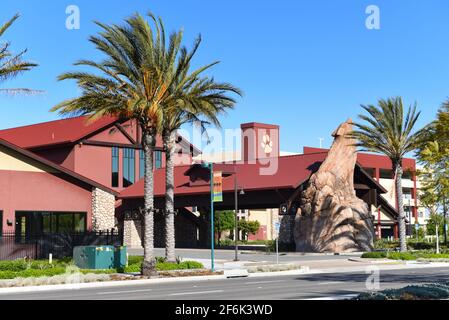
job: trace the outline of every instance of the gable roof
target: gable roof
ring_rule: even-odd
[[[118,117],[112,117],[106,116],[91,122],[87,116],[76,117],[29,125],[8,129],[0,130],[0,138],[8,141],[22,148],[30,149],[52,145],[67,144],[74,143],[93,133],[100,131],[118,121]]]
[[[60,173],[68,177],[74,178],[74,179],[79,181],[92,187],[95,187],[114,195],[114,196],[118,196],[118,192],[90,179],[68,169],[52,162],[20,147],[5,140],[0,138],[0,145],[6,148],[18,153],[27,158],[38,162],[39,163],[51,168]]]
[[[29,149],[33,149],[44,148],[52,146],[73,144],[87,137],[102,131],[118,122],[123,122],[127,121],[118,117],[106,116],[100,118],[96,120],[90,120],[88,116],[74,117],[35,124],[8,129],[0,130],[0,138],[8,141],[22,148]],[[200,154],[201,151],[180,135],[177,136],[181,139],[179,143],[196,155]]]
[[[237,171],[238,175],[238,184],[246,191],[250,191],[274,189],[296,189],[310,178],[311,174],[317,171],[321,164],[327,156],[327,152],[277,157],[270,160],[278,160],[276,173],[269,175],[261,175],[260,172],[266,166],[258,162],[253,164],[249,163],[218,163],[214,164],[214,171]],[[190,180],[190,174],[194,168],[190,166],[175,166],[174,171],[175,191],[175,195],[192,195],[206,193],[210,192],[210,187],[208,183],[192,183]],[[141,179],[133,185],[127,188],[120,193],[119,198],[138,198],[143,197],[144,191],[144,181]],[[154,197],[165,196],[165,168],[155,170],[154,176]],[[223,175],[223,192],[234,192],[234,177]],[[387,192],[384,188],[368,175],[366,176],[374,188],[378,189],[381,194]],[[267,162],[271,158],[267,158],[262,160]],[[367,173],[360,168],[363,175]]]

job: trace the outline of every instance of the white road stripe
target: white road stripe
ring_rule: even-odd
[[[99,295],[107,295],[112,294],[129,293],[146,292],[152,291],[152,289],[142,289],[140,290],[119,291],[115,291],[105,292],[99,292],[95,294]]]
[[[212,291],[208,291],[186,292],[170,294],[170,296],[174,296],[189,295],[201,294],[214,293],[219,293],[225,291],[223,290],[214,290]]]
[[[261,281],[247,282],[244,284],[258,284],[271,283],[275,283],[284,282],[287,280],[272,280],[270,281]]]
[[[323,285],[336,284],[340,284],[345,282],[339,281],[331,281],[327,282],[322,282],[317,285]]]
[[[358,296],[358,294],[345,294],[347,295],[333,296],[325,296],[313,298],[303,299],[304,300],[343,300],[353,298]]]

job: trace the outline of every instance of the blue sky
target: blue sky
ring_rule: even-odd
[[[281,150],[298,152],[304,145],[319,146],[319,137],[325,137],[323,145],[327,147],[331,142],[330,133],[341,122],[361,112],[360,104],[375,103],[378,98],[401,95],[407,104],[417,102],[422,114],[419,126],[433,119],[440,104],[449,97],[449,2],[445,0],[348,1],[344,0],[213,1],[193,0],[141,0],[125,1],[121,0],[75,1],[2,0],[1,21],[5,21],[18,11],[22,16],[3,38],[12,42],[14,51],[28,47],[27,59],[40,63],[39,68],[3,85],[7,87],[27,87],[45,90],[43,95],[23,97],[0,96],[0,129],[55,119],[59,116],[48,111],[54,104],[79,94],[74,82],[57,82],[55,77],[62,72],[73,70],[72,63],[81,58],[99,59],[100,57],[86,38],[98,31],[92,20],[119,24],[125,17],[137,11],[143,13],[149,10],[162,17],[169,32],[183,26],[185,33],[185,44],[190,46],[197,34],[202,33],[203,42],[195,62],[199,66],[218,59],[222,62],[210,72],[217,80],[230,82],[242,89],[245,94],[235,109],[222,119],[223,128],[238,128],[240,123],[253,121],[279,124],[281,128]],[[76,4],[81,12],[81,30],[65,29],[66,6]],[[368,30],[365,26],[365,8],[372,3],[380,8],[380,30]]]

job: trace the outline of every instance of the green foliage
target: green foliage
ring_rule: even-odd
[[[28,71],[37,66],[37,64],[29,62],[23,60],[23,57],[27,50],[24,50],[16,54],[10,51],[10,43],[0,38],[0,83],[4,81],[12,79],[24,71]],[[0,26],[0,37],[4,34],[19,17],[17,13],[15,16],[4,24]],[[6,89],[0,88],[0,93],[4,92],[9,93],[31,93],[34,91],[27,89]]]
[[[362,293],[357,297],[353,300],[434,300],[445,299],[449,298],[449,282],[438,283],[421,285],[413,285],[409,286],[399,289],[388,289],[383,291]]]
[[[234,211],[217,211],[216,213],[215,211],[214,222],[214,227],[216,232],[220,232],[232,230],[235,228],[235,215]]]
[[[9,261],[0,261],[0,271],[8,271],[17,272],[26,270],[28,267],[28,263],[23,259],[17,259],[19,260]]]
[[[362,254],[361,258],[367,258],[376,259],[387,258],[387,252],[384,252],[374,251],[372,252],[366,252]]]
[[[5,271],[0,271],[0,279],[12,279],[20,277],[24,278],[37,277],[42,277],[46,276],[48,277],[63,274],[66,272],[66,268],[56,267],[55,268],[41,269],[28,269],[21,271],[16,272],[11,270]]]
[[[439,236],[442,237],[444,233],[444,224],[445,220],[443,216],[439,214],[431,214],[426,227],[427,229],[427,233],[430,235],[436,235],[436,227],[438,224]]]
[[[417,238],[421,240],[422,242],[422,240],[426,235],[426,230],[421,226],[420,226],[417,231],[414,227],[413,230],[413,238]]]
[[[156,257],[156,270],[161,271],[174,270],[193,269],[197,269],[205,267],[201,263],[194,261],[179,261],[175,263],[165,261],[167,260],[163,257]],[[130,256],[128,260],[128,266],[120,271],[127,273],[135,273],[141,271],[141,267],[143,260],[143,256]]]
[[[421,112],[417,111],[416,104],[409,107],[407,112],[404,112],[403,102],[401,97],[393,97],[395,98],[381,99],[378,102],[378,106],[372,105],[362,105],[362,107],[369,115],[362,114],[358,116],[363,122],[354,124],[355,130],[347,136],[356,140],[355,145],[361,148],[362,151],[376,152],[384,155],[391,159],[393,171],[397,177],[402,177],[403,170],[402,165],[402,160],[407,153],[415,150],[421,144],[422,130],[415,132],[415,126]],[[400,230],[405,230],[405,223],[403,219],[404,213],[403,207],[400,206],[399,211],[400,217],[399,221],[400,225]],[[405,234],[400,232],[400,246],[402,251],[407,251]],[[399,204],[403,202],[402,188],[399,188],[396,193],[396,198]]]
[[[260,227],[260,223],[257,221],[251,221],[243,220],[239,220],[238,223],[238,229],[243,233],[244,237],[245,238],[246,238],[248,234],[256,234],[258,231]]]
[[[382,252],[377,251],[373,252],[366,252],[362,254],[361,258],[381,259],[381,258],[385,259],[398,260],[407,260],[430,259],[449,259],[449,253],[443,253],[437,254],[433,252],[420,251],[412,252],[395,252],[391,251],[387,252]]]

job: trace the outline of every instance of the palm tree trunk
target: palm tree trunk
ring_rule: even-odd
[[[403,204],[402,176],[403,172],[402,165],[402,159],[396,164],[394,165],[395,169],[395,174],[396,196],[398,207],[399,218],[398,221],[399,229],[400,251],[405,253],[407,250],[406,234],[405,215]]]
[[[157,275],[156,268],[156,264],[154,254],[154,186],[153,163],[153,157],[156,141],[156,135],[155,133],[142,130],[142,142],[144,153],[145,164],[144,179],[144,256],[144,260],[142,266],[142,275],[151,277]]]
[[[445,196],[443,199],[443,207],[444,225],[444,244],[447,245],[447,215],[448,211],[447,204],[447,199]]]
[[[175,224],[174,201],[174,158],[176,142],[176,136],[175,132],[167,131],[163,133],[163,140],[166,159],[166,184],[165,207],[165,256],[167,261],[172,262],[176,262],[175,249]]]

